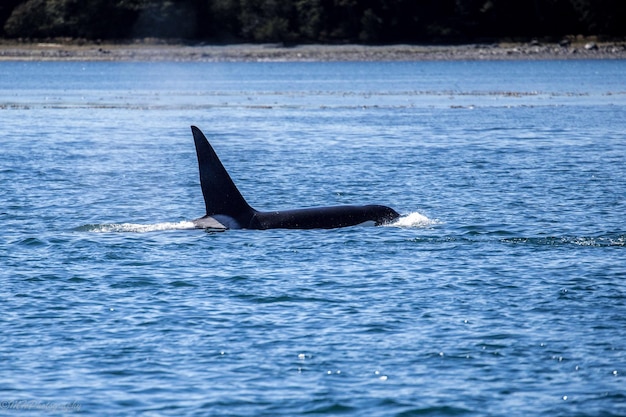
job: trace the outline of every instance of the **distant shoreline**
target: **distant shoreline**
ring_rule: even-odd
[[[94,43],[70,41],[25,42],[0,40],[0,61],[145,61],[149,62],[168,61],[191,62],[295,62],[372,61],[454,61],[503,60],[554,60],[577,59],[626,59],[626,42],[599,42],[584,40],[568,43],[509,43],[446,45],[410,45],[406,44],[374,46],[352,44],[340,45],[307,45],[285,46],[281,44],[241,44],[219,45],[201,44],[189,45],[147,40],[124,43]]]

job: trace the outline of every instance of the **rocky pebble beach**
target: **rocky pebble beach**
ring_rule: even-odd
[[[410,45],[406,44],[374,46],[352,44],[338,45],[302,45],[288,46],[281,44],[237,44],[223,45],[170,43],[154,40],[144,40],[125,43],[88,42],[71,40],[54,40],[42,42],[25,42],[0,40],[0,61],[38,61],[42,60],[73,61],[194,61],[218,62],[239,61],[269,62],[292,61],[426,61],[449,60],[529,60],[568,59],[626,59],[626,42],[603,42],[588,40],[567,40],[556,43],[544,43],[536,41],[525,43],[502,43],[451,45]]]

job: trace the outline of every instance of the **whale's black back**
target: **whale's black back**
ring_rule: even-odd
[[[191,126],[192,131],[196,148],[198,160],[201,187],[205,202],[207,216],[223,214],[227,214],[235,219],[242,225],[247,225],[256,211],[250,207],[235,185],[203,133],[197,127]]]

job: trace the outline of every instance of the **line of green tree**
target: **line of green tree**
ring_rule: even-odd
[[[315,42],[328,43],[343,42],[382,43],[407,42],[469,42],[489,39],[560,38],[569,35],[595,35],[622,39],[626,34],[626,0],[292,0],[2,0],[0,7],[0,37],[34,39],[61,37],[110,40],[152,37],[227,42],[281,42],[292,43]]]

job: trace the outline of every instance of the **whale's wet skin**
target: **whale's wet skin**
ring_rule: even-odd
[[[80,413],[110,416],[141,414],[181,416],[224,415],[284,416],[303,415],[571,416],[625,415],[626,241],[626,124],[625,61],[362,63],[0,63],[0,393],[0,405],[41,407],[29,413],[72,415],[78,403]],[[403,216],[377,227],[245,230],[197,229],[194,220],[207,212],[189,125],[201,126],[240,192],[256,211],[270,214],[288,208],[386,205]],[[239,215],[214,216],[225,223]]]

